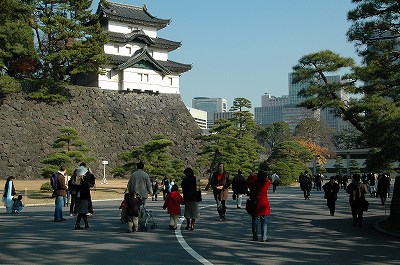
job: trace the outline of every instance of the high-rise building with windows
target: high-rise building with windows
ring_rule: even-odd
[[[254,107],[254,112],[255,122],[260,125],[264,126],[268,126],[268,125],[276,122],[283,121],[283,114],[282,116],[284,106],[289,104],[289,96],[276,97],[272,96],[266,93],[261,97],[262,107]]]
[[[335,130],[348,129],[352,127],[351,124],[345,121],[336,114],[333,109],[312,110],[301,107],[297,105],[306,99],[297,95],[301,89],[307,88],[310,84],[309,82],[305,82],[293,83],[294,74],[289,72],[288,79],[289,96],[276,97],[272,96],[267,93],[262,96],[262,107],[255,107],[254,111],[256,123],[262,126],[267,126],[270,124],[281,121],[288,123],[291,130],[294,130],[300,121],[306,118],[313,118],[325,122],[327,125]],[[327,76],[328,83],[329,82],[341,83],[341,79],[340,75],[336,75],[332,76]],[[343,100],[348,99],[348,95],[343,91],[340,91],[338,96]]]
[[[193,108],[187,108],[189,112],[194,119],[197,124],[199,125],[200,129],[205,130],[208,128],[207,125],[207,112],[202,110],[200,110]]]
[[[221,112],[226,112],[227,110],[227,103],[226,99],[220,98],[197,97],[196,97],[192,99],[192,108],[202,110],[207,112],[207,127],[210,128],[214,123],[214,113]]]

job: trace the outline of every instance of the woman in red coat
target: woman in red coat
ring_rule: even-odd
[[[258,230],[258,220],[260,219],[261,228],[262,242],[268,242],[267,227],[267,221],[270,214],[270,205],[268,199],[268,190],[272,182],[268,179],[268,175],[265,170],[261,170],[256,174],[252,174],[247,178],[246,183],[250,190],[250,199],[257,201],[257,207],[255,215],[252,216],[252,229],[253,241],[258,241],[257,228]]]

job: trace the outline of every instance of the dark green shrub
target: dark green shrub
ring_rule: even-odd
[[[50,182],[46,182],[42,184],[40,188],[40,190],[47,191],[52,191],[52,188]]]

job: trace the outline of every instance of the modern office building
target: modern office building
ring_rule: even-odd
[[[308,82],[293,83],[293,73],[289,73],[288,78],[289,96],[276,97],[272,96],[267,93],[262,96],[262,107],[255,107],[254,111],[256,123],[265,127],[273,123],[281,121],[288,123],[291,130],[295,128],[302,119],[309,118],[313,118],[326,123],[330,127],[337,131],[344,129],[350,129],[353,127],[349,122],[345,121],[335,113],[333,109],[314,110],[298,107],[298,104],[305,100],[305,98],[298,96],[300,90],[310,85],[310,83]],[[335,75],[333,76],[327,76],[328,83],[329,82],[341,83],[341,75]],[[340,91],[339,97],[345,100],[350,97],[344,91]]]
[[[200,129],[204,130],[208,129],[207,124],[207,112],[202,110],[200,110],[193,108],[187,108],[189,112],[194,119],[197,124],[199,125]]]
[[[207,112],[207,128],[211,128],[211,127],[214,123],[214,113],[221,112],[226,112],[227,110],[227,103],[226,99],[220,98],[197,97],[196,97],[192,99],[192,108],[202,110]]]
[[[289,104],[289,96],[276,97],[272,96],[266,92],[261,98],[262,106],[254,108],[254,112],[255,122],[260,125],[265,127],[271,124],[276,122],[283,121],[283,107]]]
[[[217,119],[222,119],[229,120],[233,118],[233,112],[215,112],[213,117],[214,121],[219,120]]]

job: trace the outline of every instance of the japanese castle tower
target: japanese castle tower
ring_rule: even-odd
[[[131,91],[157,93],[169,93],[180,94],[179,79],[181,74],[190,70],[192,66],[168,60],[168,52],[178,49],[181,45],[181,43],[157,37],[157,31],[164,28],[170,24],[171,20],[167,19],[160,19],[154,16],[149,13],[146,6],[140,7],[117,3],[107,2],[107,5],[99,4],[97,11],[102,26],[109,36],[109,41],[104,47],[104,51],[110,58],[110,64],[105,66],[105,74],[92,74],[76,82],[80,85],[93,86],[103,89],[121,91]]]

